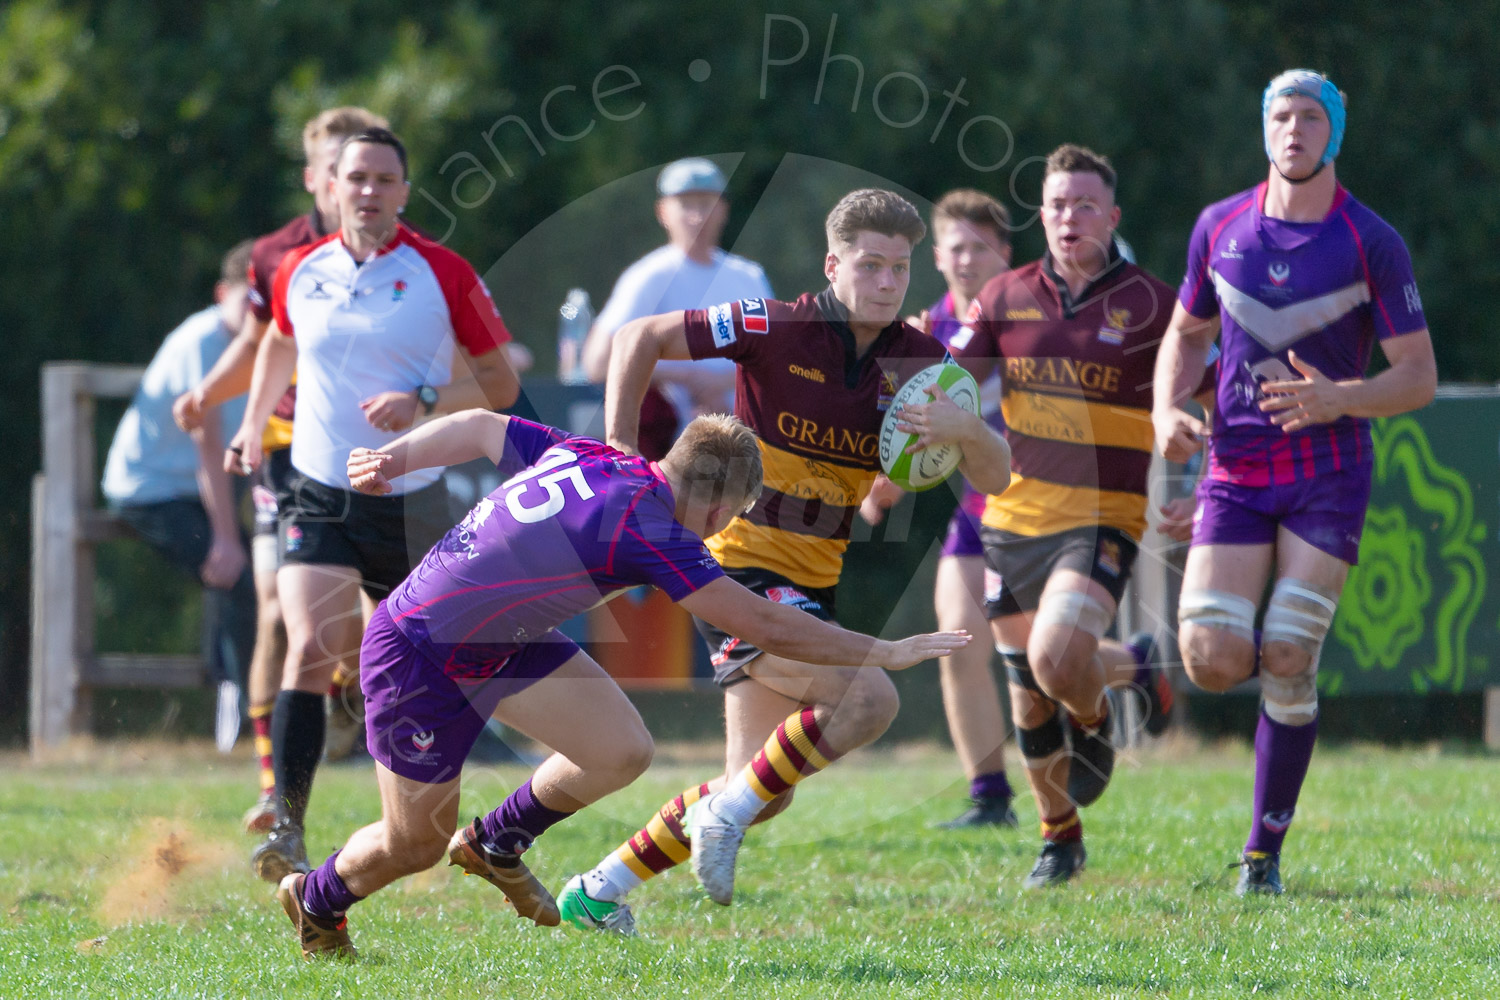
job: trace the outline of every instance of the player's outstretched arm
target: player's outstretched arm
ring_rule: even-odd
[[[852,666],[873,666],[897,671],[935,657],[946,656],[968,644],[972,637],[964,631],[923,634],[896,641],[881,640],[822,621],[798,609],[767,600],[723,576],[678,602],[684,609],[722,630],[775,655],[802,662]]]
[[[457,465],[485,456],[498,465],[503,454],[509,417],[482,409],[473,409],[431,420],[393,441],[381,451],[364,448],[355,448],[348,458],[347,471],[351,485],[358,492],[379,496],[391,492],[391,479],[425,468]]]
[[[639,417],[640,409],[658,361],[670,359],[686,360],[690,358],[685,332],[684,313],[679,311],[638,319],[626,324],[616,333],[610,357],[605,394],[605,423],[607,444],[630,454],[638,454]]]
[[[1208,426],[1184,410],[1181,405],[1191,397],[1202,381],[1209,350],[1219,330],[1218,317],[1204,318],[1191,315],[1180,302],[1175,305],[1173,314],[1157,354],[1153,390],[1153,421],[1157,448],[1168,461],[1183,463],[1197,451],[1210,432]]]

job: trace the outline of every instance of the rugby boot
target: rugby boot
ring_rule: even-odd
[[[1085,867],[1086,853],[1083,842],[1079,840],[1064,842],[1046,841],[1032,870],[1023,881],[1023,888],[1036,889],[1061,885],[1070,880]]]
[[[712,802],[718,793],[712,793],[693,804],[684,818],[684,825],[690,829],[692,870],[712,900],[721,905],[728,905],[732,902],[737,856],[743,841],[746,829],[722,819],[712,808]]]
[[[1012,806],[1012,800],[1008,797],[981,797],[971,799],[970,807],[954,819],[936,824],[936,828],[950,830],[992,827],[1017,828],[1018,820]]]
[[[307,875],[293,872],[280,881],[276,895],[297,933],[304,960],[320,956],[339,958],[356,958],[357,954],[347,931],[347,919],[341,916],[336,922],[319,918],[307,912],[302,902],[302,889]]]
[[[589,896],[584,888],[581,875],[575,875],[566,883],[558,900],[559,909],[562,920],[584,930],[599,930],[631,938],[636,935],[635,921],[627,903],[599,900]]]
[[[252,867],[258,877],[273,884],[280,884],[289,875],[296,873],[307,874],[313,869],[308,860],[301,826],[286,819],[273,824],[265,840],[254,849],[251,858]]]
[[[478,817],[471,824],[456,831],[450,841],[448,852],[449,864],[458,867],[466,874],[478,876],[498,888],[519,915],[543,926],[557,926],[560,922],[558,906],[553,896],[535,877],[517,855],[492,852],[482,845]]]
[[[254,805],[248,809],[241,819],[242,826],[246,833],[261,834],[269,832],[275,821],[275,812],[276,798],[274,789],[268,789],[261,793]]]
[[[1231,865],[1240,869],[1239,876],[1235,890],[1237,896],[1244,896],[1253,894],[1280,895],[1284,890],[1279,871],[1279,855],[1256,851],[1245,851],[1241,861]]]

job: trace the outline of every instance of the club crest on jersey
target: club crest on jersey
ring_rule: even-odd
[[[707,313],[707,321],[710,328],[715,346],[719,348],[726,347],[735,342],[736,338],[730,303],[724,303],[708,308]]]
[[[1122,344],[1125,337],[1125,331],[1130,325],[1131,315],[1130,310],[1123,308],[1106,309],[1106,323],[1098,332],[1098,341],[1115,346]]]
[[[1289,278],[1290,272],[1289,264],[1281,261],[1277,261],[1271,263],[1268,267],[1268,275],[1273,284],[1278,287],[1283,286]]]
[[[878,390],[877,411],[883,413],[888,410],[895,397],[898,387],[897,376],[895,372],[886,371],[882,373],[881,380]]]
[[[400,301],[404,296],[408,288],[407,283],[403,280],[399,279],[394,282],[392,297],[392,301]]]
[[[748,332],[764,334],[768,332],[768,315],[764,300],[759,298],[747,298],[740,301],[743,328]]]
[[[414,747],[419,751],[425,752],[433,746],[435,741],[435,734],[431,731],[417,732],[411,736],[411,741]]]

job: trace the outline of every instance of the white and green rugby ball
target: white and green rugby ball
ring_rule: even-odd
[[[961,447],[955,443],[926,448],[906,455],[906,449],[915,439],[916,435],[898,429],[899,415],[904,406],[931,402],[931,388],[940,388],[959,406],[977,416],[979,412],[979,387],[975,379],[956,363],[939,363],[919,371],[899,388],[882,421],[879,438],[879,456],[882,468],[890,480],[907,491],[915,492],[927,490],[944,481],[958,466],[962,457]]]

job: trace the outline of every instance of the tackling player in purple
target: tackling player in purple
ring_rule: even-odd
[[[278,887],[278,898],[297,930],[303,954],[354,955],[344,914],[352,904],[401,877],[426,869],[441,858],[498,886],[520,914],[546,926],[560,922],[556,903],[519,857],[547,828],[638,777],[650,762],[653,744],[638,714],[608,674],[554,627],[579,612],[631,587],[654,583],[690,612],[784,656],[899,669],[961,647],[970,637],[959,633],[931,634],[890,643],[843,630],[794,608],[760,598],[726,577],[701,541],[753,505],[762,488],[762,465],[755,436],[735,418],[713,415],[695,419],[659,465],[552,428],[478,409],[429,422],[378,451],[356,448],[348,459],[349,481],[362,494],[385,495],[397,476],[487,456],[507,478],[440,541],[374,612],[360,652],[368,748],[376,763],[383,813],[310,874],[290,873]],[[493,716],[555,751],[500,807],[458,830],[459,775],[484,721]]]
[[[1263,94],[1262,121],[1270,168],[1266,182],[1203,210],[1190,241],[1186,276],[1157,361],[1153,420],[1158,447],[1169,460],[1183,461],[1207,438],[1210,447],[1179,604],[1179,643],[1190,678],[1205,690],[1225,691],[1259,671],[1263,703],[1255,741],[1256,769],[1251,833],[1244,849],[1238,892],[1281,893],[1279,856],[1311,758],[1317,726],[1316,664],[1349,569],[1355,561],[1370,493],[1372,461],[1369,420],[1426,406],[1434,395],[1437,371],[1408,252],[1399,234],[1336,182],[1334,161],[1344,136],[1345,97],[1325,75],[1292,69],[1273,79]],[[1211,430],[1180,408],[1217,334],[1223,353]],[[1377,376],[1363,377],[1376,340],[1391,365]],[[1257,642],[1255,616],[1274,564],[1275,582]]]

